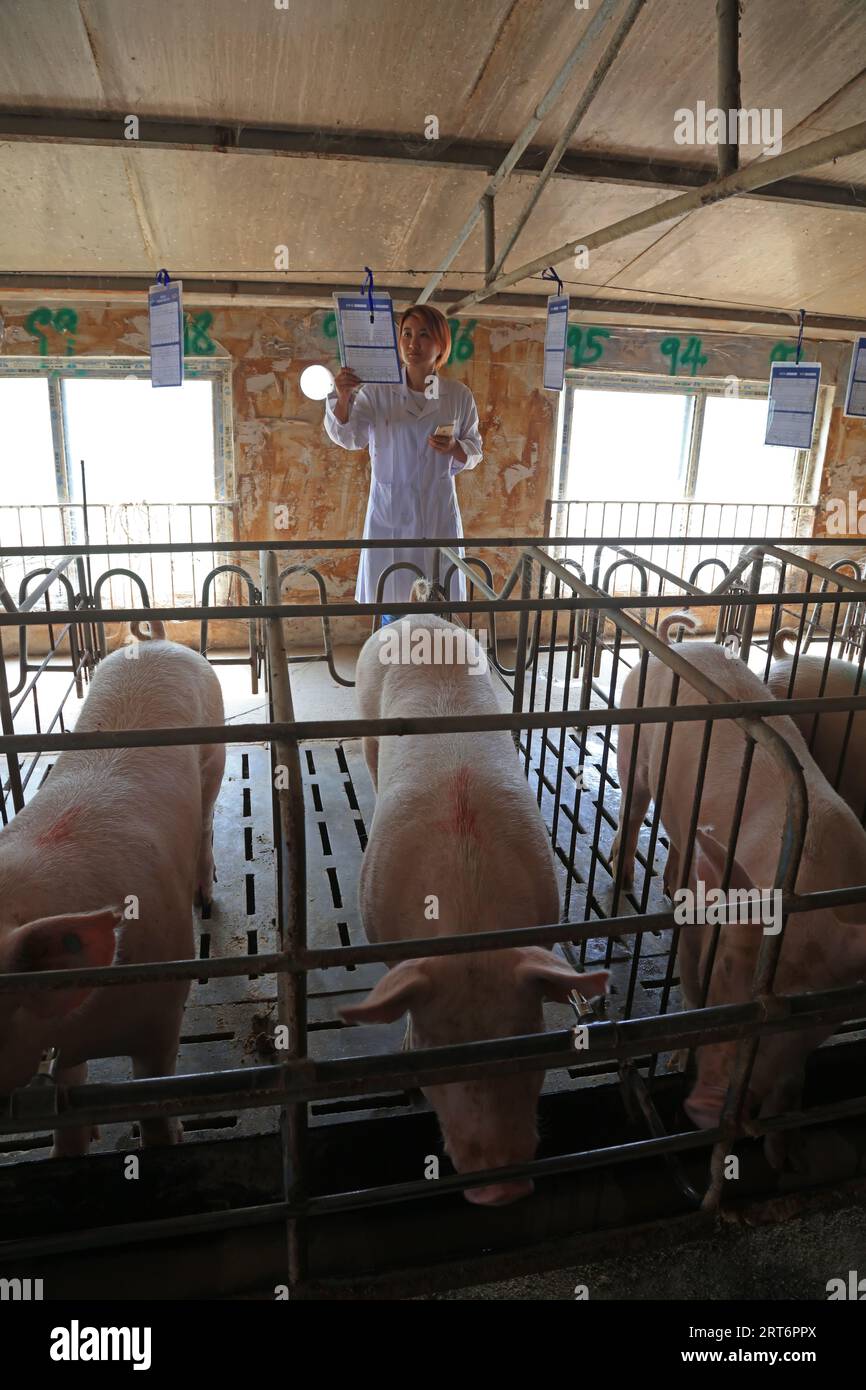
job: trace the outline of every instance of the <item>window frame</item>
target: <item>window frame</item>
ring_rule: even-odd
[[[150,380],[150,362],[148,358],[125,356],[74,358],[63,356],[17,357],[4,355],[0,360],[0,377],[47,378],[51,429],[55,463],[56,505],[75,505],[76,499],[71,494],[69,484],[70,459],[68,451],[63,380],[72,378],[111,379],[134,377],[143,380]],[[188,499],[179,505],[198,504],[204,501],[231,504],[236,500],[232,421],[231,362],[207,358],[184,358],[185,379],[211,380],[214,452],[214,497],[206,499]]]
[[[578,497],[569,497],[566,490],[573,409],[575,393],[584,390],[618,391],[624,394],[670,394],[695,396],[688,453],[682,496],[675,499],[677,503],[696,502],[695,491],[707,400],[711,396],[725,396],[731,377],[684,378],[667,375],[619,371],[594,371],[583,368],[566,370],[564,389],[561,393],[557,433],[556,474],[552,496],[554,502],[583,501]],[[814,505],[817,497],[835,387],[821,384],[810,447],[796,450],[792,478],[793,497],[772,505]],[[769,387],[768,381],[738,379],[738,397],[746,399],[767,399]],[[711,499],[706,504],[724,503],[727,499]],[[727,498],[729,504],[750,500]],[[635,504],[653,499],[627,499]]]

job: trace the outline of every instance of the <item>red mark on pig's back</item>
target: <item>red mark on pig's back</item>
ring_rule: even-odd
[[[47,846],[57,845],[71,838],[75,831],[79,818],[81,808],[73,806],[67,809],[42,832],[36,839],[37,844]]]
[[[449,779],[447,786],[446,801],[447,813],[444,818],[433,823],[433,828],[465,841],[479,839],[476,818],[471,806],[470,791],[470,769],[462,765]]]

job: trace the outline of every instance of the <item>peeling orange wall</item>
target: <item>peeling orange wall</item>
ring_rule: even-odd
[[[325,332],[325,312],[214,308],[206,333],[192,346],[213,345],[209,360],[232,360],[234,486],[228,488],[239,500],[239,540],[337,539],[361,537],[369,483],[369,462],[365,451],[350,453],[332,444],[323,430],[323,406],[306,398],[298,387],[302,368],[319,361],[336,365],[336,343]],[[480,535],[541,535],[554,446],[557,398],[541,389],[542,343],[535,324],[533,338],[525,337],[526,325],[495,323],[474,328],[472,360],[456,362],[446,373],[469,384],[478,402],[486,454],[480,466],[456,481],[466,533]],[[147,348],[147,319],[141,307],[70,305],[77,318],[74,333],[55,327],[68,321],[52,311],[54,322],[39,322],[42,342],[33,330],[33,305],[2,308],[2,351],[4,355],[46,355],[63,358],[63,365],[91,356],[144,356]],[[329,597],[352,599],[359,552],[348,550],[315,556],[296,552],[285,563],[315,560],[326,576]],[[343,620],[337,640],[358,639],[370,626]],[[290,599],[316,601],[310,582],[283,590]],[[317,619],[303,632],[315,641],[319,632]],[[505,562],[494,567],[498,581],[511,565]],[[274,523],[286,519],[284,530]]]
[[[824,469],[822,474],[815,528],[815,534],[826,534],[828,518],[832,526],[837,509],[827,507],[836,499],[843,501],[850,512],[849,493],[855,493],[853,513],[849,516],[851,534],[866,535],[866,516],[857,518],[857,504],[862,499],[866,505],[866,421],[844,417],[841,405],[837,404],[833,410],[828,436]]]
[[[304,398],[298,382],[303,367],[316,362],[336,363],[336,342],[327,332],[326,312],[247,307],[188,310],[191,320],[207,327],[189,337],[192,355],[232,362],[234,480],[228,491],[239,499],[239,538],[251,541],[352,538],[361,536],[369,481],[366,452],[349,453],[330,443],[322,428],[323,406]],[[475,323],[460,352],[446,373],[467,383],[478,402],[485,456],[479,467],[456,480],[467,535],[543,535],[545,501],[552,487],[557,397],[542,390],[543,323],[489,319]],[[142,304],[72,304],[43,310],[35,323],[33,303],[0,306],[0,350],[4,355],[62,357],[64,366],[94,355],[147,356],[147,318]],[[838,403],[833,412],[821,500],[862,488],[866,458],[866,431],[862,423],[843,421]],[[596,330],[607,334],[601,370],[666,371],[666,359],[658,353],[664,334],[654,329]],[[706,371],[767,377],[770,339],[705,333]],[[359,552],[348,550],[315,557],[327,580],[329,598],[352,598]],[[811,345],[824,362],[824,383],[838,383],[847,373],[847,347],[838,343]],[[357,641],[369,625],[343,619],[335,639]],[[317,620],[292,627],[294,640],[319,638]],[[315,600],[312,585],[300,584],[283,592],[292,601]],[[510,568],[510,557],[488,554],[498,583]],[[285,508],[286,529],[276,526],[277,508]],[[296,551],[285,563],[314,558]],[[819,530],[823,530],[823,508],[819,508]]]

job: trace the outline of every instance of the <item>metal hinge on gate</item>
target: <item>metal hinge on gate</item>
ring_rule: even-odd
[[[55,1116],[59,1113],[59,1088],[56,1078],[56,1073],[59,1062],[59,1051],[57,1047],[51,1047],[43,1053],[36,1073],[27,1085],[12,1092],[10,1099],[10,1119],[36,1119]]]
[[[581,1031],[585,1026],[585,1020],[597,1020],[597,1016],[591,1002],[575,990],[568,995],[568,1002],[572,1008],[578,1021],[572,1030],[572,1042],[575,1050],[583,1050],[585,1043]]]

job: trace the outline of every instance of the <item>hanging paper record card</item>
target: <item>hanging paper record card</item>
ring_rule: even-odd
[[[771,369],[765,444],[787,447],[810,448],[818,399],[821,371],[821,363],[813,362],[796,364],[774,363]]]
[[[166,282],[154,284],[148,291],[150,342],[151,382],[154,387],[181,386],[184,380],[182,281],[169,281],[166,275]]]

